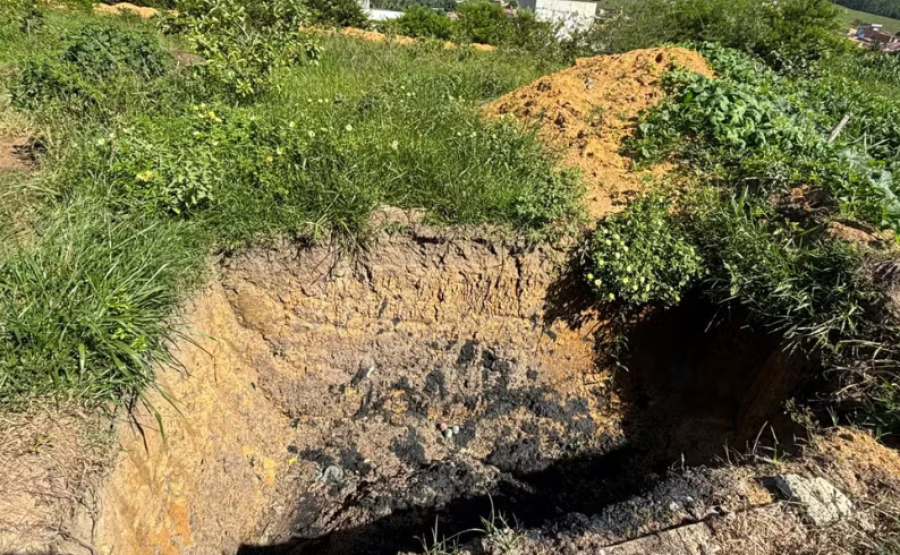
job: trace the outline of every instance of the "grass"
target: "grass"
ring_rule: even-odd
[[[857,26],[858,22],[877,24],[881,24],[886,32],[892,33],[896,33],[900,32],[900,20],[850,9],[843,6],[836,6],[840,12],[839,19],[844,30]]]
[[[0,404],[12,405],[32,397],[59,394],[89,401],[116,401],[153,383],[153,363],[169,360],[166,343],[178,334],[169,319],[183,289],[188,289],[198,275],[198,264],[204,259],[202,235],[188,224],[153,220],[144,217],[117,219],[89,204],[77,204],[47,216],[41,223],[39,243],[22,245],[8,253],[0,270],[0,322]]]
[[[363,42],[339,36],[318,38],[319,62],[283,65],[262,76],[268,86],[252,99],[239,101],[203,81],[203,73],[177,66],[170,57],[183,41],[160,33],[152,23],[40,7],[40,24],[25,33],[12,16],[0,28],[0,94],[11,94],[14,111],[7,110],[6,127],[30,120],[46,147],[38,174],[3,185],[19,199],[30,199],[33,231],[27,241],[4,235],[0,240],[0,403],[9,406],[47,395],[94,402],[132,400],[153,383],[154,364],[171,362],[165,345],[180,334],[175,309],[202,277],[206,254],[285,234],[316,238],[331,234],[354,242],[366,237],[368,215],[381,203],[423,209],[432,221],[443,223],[494,222],[538,235],[577,215],[580,186],[577,176],[556,168],[556,161],[529,131],[510,125],[482,120],[481,104],[557,68],[544,59],[515,53],[449,50],[424,44],[411,47]]]

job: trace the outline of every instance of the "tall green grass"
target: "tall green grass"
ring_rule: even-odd
[[[184,290],[190,291],[204,260],[203,236],[196,226],[141,217],[117,218],[91,204],[79,203],[52,213],[42,220],[37,237],[7,252],[0,266],[0,405],[16,403],[32,397],[53,394],[95,401],[114,401],[138,393],[153,380],[153,364],[169,360],[166,343],[179,333],[170,317]]]

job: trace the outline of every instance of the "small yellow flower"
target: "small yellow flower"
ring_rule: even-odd
[[[288,128],[294,129],[296,124],[295,123],[294,121],[290,121],[288,125],[290,127]]]
[[[315,138],[316,135],[314,131],[310,130],[309,132],[308,130],[308,136],[311,138]]]
[[[266,162],[268,163],[272,163],[274,160],[273,156],[270,155],[266,157]]]
[[[154,174],[153,170],[147,170],[137,174],[136,177],[138,180],[145,183],[149,181],[153,178]]]
[[[346,131],[349,132],[353,131],[353,128],[351,124],[347,124],[345,128]]]
[[[210,119],[215,120],[217,116],[216,116],[215,112],[211,111],[208,114]]]

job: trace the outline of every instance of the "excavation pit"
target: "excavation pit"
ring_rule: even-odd
[[[185,342],[177,348],[184,370],[163,372],[160,383],[177,403],[154,402],[163,419],[165,439],[156,431],[155,415],[138,413],[138,425],[120,431],[123,448],[110,478],[99,527],[104,544],[124,554],[141,553],[151,544],[157,553],[416,553],[438,521],[441,536],[476,527],[492,507],[525,527],[538,527],[573,513],[592,514],[647,490],[667,467],[687,461],[708,463],[728,445],[742,449],[779,408],[794,382],[787,380],[772,395],[746,395],[794,364],[782,355],[777,343],[726,324],[710,326],[714,307],[691,305],[650,318],[633,332],[633,367],[615,379],[602,343],[609,326],[577,279],[565,275],[565,253],[543,246],[532,248],[515,241],[417,227],[375,239],[368,251],[350,257],[331,248],[290,245],[255,250],[226,260],[216,283],[195,301],[189,312],[195,343]]]

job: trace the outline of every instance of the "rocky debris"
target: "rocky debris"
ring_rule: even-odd
[[[843,520],[850,520],[854,518],[855,512],[852,501],[843,493],[822,477],[808,478],[793,474],[786,474],[775,478],[774,483],[778,490],[790,501],[796,503],[804,516],[810,523],[817,527],[824,527]]]

